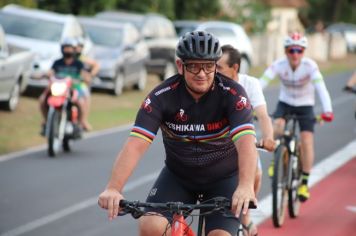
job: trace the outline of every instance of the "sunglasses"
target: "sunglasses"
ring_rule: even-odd
[[[303,49],[299,48],[291,48],[286,51],[290,54],[301,54],[305,51]]]
[[[216,64],[215,62],[212,62],[208,63],[185,63],[183,64],[188,72],[195,74],[195,75],[199,74],[202,69],[206,74],[208,74],[214,72],[216,68]]]

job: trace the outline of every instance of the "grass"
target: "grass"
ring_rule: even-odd
[[[22,96],[18,107],[15,112],[8,112],[0,110],[0,155],[11,152],[21,150],[37,145],[46,143],[45,139],[39,135],[41,119],[38,104],[37,97]],[[89,120],[95,131],[126,124],[133,122],[138,108],[149,91],[159,83],[159,78],[149,75],[146,89],[142,92],[133,90],[126,90],[120,97],[115,97],[104,92],[94,92],[92,96],[92,106]],[[346,58],[327,62],[318,63],[323,74],[328,75],[344,71],[355,69],[356,61],[356,55],[350,55]],[[266,67],[260,66],[252,68],[250,74],[256,77],[260,77]]]

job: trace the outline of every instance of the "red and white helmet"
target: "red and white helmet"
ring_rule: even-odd
[[[284,45],[284,47],[287,47],[295,45],[298,46],[305,48],[307,47],[308,43],[307,38],[300,33],[296,32],[295,32],[285,38]]]

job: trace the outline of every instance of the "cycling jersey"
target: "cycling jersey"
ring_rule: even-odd
[[[234,142],[244,135],[255,135],[254,127],[252,121],[251,105],[242,86],[235,82],[217,73],[212,88],[197,101],[191,95],[187,90],[182,75],[176,75],[166,80],[152,91],[144,101],[137,115],[135,123],[130,135],[152,142],[156,135],[159,128],[161,128],[166,154],[166,166],[174,173],[182,178],[189,179],[198,183],[206,183],[230,176],[237,173],[237,151]]]
[[[291,106],[315,106],[314,89],[318,92],[323,108],[324,112],[332,112],[332,109],[330,96],[327,90],[322,76],[316,63],[311,59],[303,57],[301,61],[300,65],[293,71],[287,58],[276,60],[264,73],[260,81],[262,88],[266,87],[269,82],[277,76],[281,79],[279,100]]]

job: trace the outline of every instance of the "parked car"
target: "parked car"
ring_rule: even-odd
[[[252,44],[244,29],[240,25],[233,23],[229,22],[217,21],[209,21],[198,25],[197,30],[203,30],[211,33],[218,37],[221,44],[222,45],[226,44],[230,44],[234,47],[238,49],[242,56],[240,68],[240,73],[248,73],[249,69],[252,64]]]
[[[2,24],[7,37],[8,44],[15,49],[28,49],[36,54],[31,72],[31,76],[28,85],[36,87],[44,87],[48,85],[47,73],[55,60],[61,57],[60,43],[64,38],[77,37],[84,37],[84,47],[83,54],[89,54],[92,47],[92,43],[83,30],[78,21],[73,15],[67,15],[40,10],[27,8],[12,4],[10,4],[0,10],[0,24]]]
[[[200,21],[186,20],[177,20],[173,22],[176,32],[179,37],[184,35],[185,33],[193,31],[200,25],[198,24],[204,23]]]
[[[171,76],[176,73],[175,58],[175,49],[178,41],[174,27],[172,22],[164,16],[157,14],[140,14],[121,12],[107,11],[96,14],[96,17],[117,22],[129,22],[135,25],[144,39],[148,46],[150,51],[150,60],[148,60],[146,65],[148,72],[156,74],[163,80]]]
[[[352,52],[356,53],[356,24],[346,23],[336,23],[329,25],[326,29],[326,31],[330,33],[339,33],[344,37],[346,41],[347,47],[348,52]]]
[[[26,86],[29,77],[33,59],[34,59],[34,55],[31,51],[14,52],[14,53],[10,51],[7,45],[3,29],[0,24],[0,102],[1,108],[11,111],[15,110],[20,98],[20,94]]]
[[[114,95],[118,95],[122,93],[123,88],[132,85],[139,90],[143,90],[146,86],[147,72],[145,64],[149,57],[149,51],[147,45],[142,39],[136,27],[129,23],[116,23],[96,18],[85,18],[83,17],[78,19],[82,25],[94,44],[94,59],[98,61],[100,65],[100,70],[97,77],[93,80],[92,87],[97,88],[107,89],[111,90]]]

